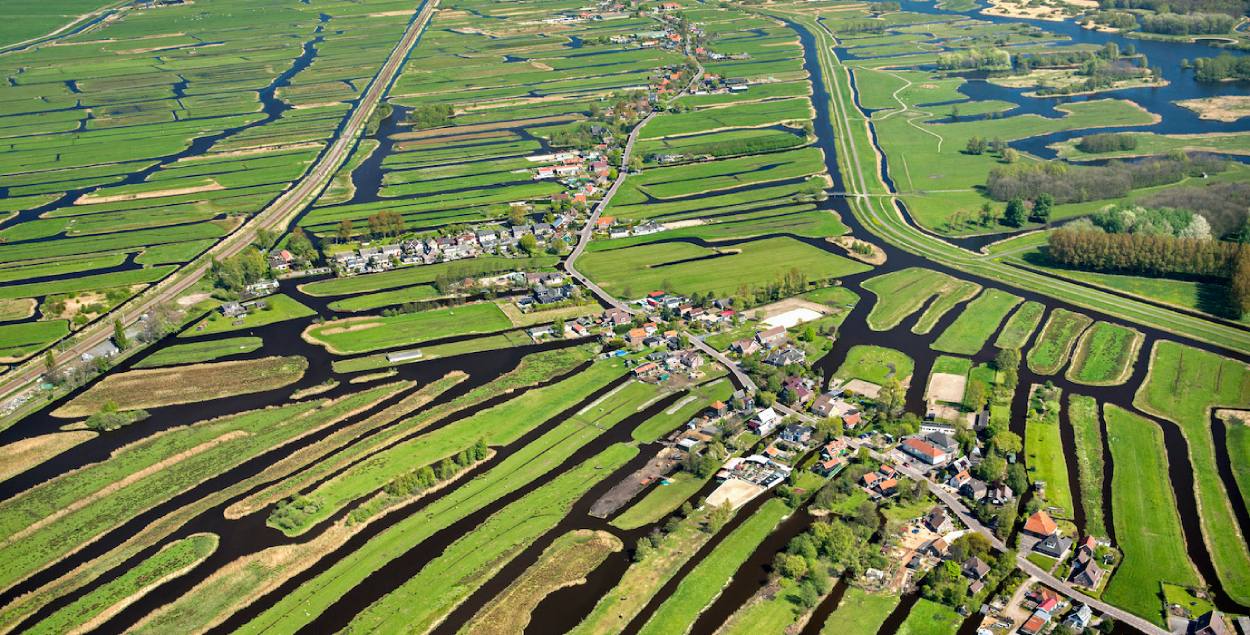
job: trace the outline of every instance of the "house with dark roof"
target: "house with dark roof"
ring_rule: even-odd
[[[973,478],[969,480],[961,486],[960,493],[972,500],[978,502],[985,498],[988,492],[988,486],[981,480]]]
[[[923,522],[929,530],[939,534],[943,534],[950,530],[952,524],[948,515],[944,507],[937,505],[926,514]]]
[[[1063,559],[1068,552],[1072,544],[1072,540],[1056,532],[1049,535],[1036,543],[1033,550],[1041,554],[1058,559]]]
[[[1071,576],[1070,580],[1073,584],[1087,588],[1092,590],[1096,590],[1105,572],[1096,563],[1091,560]]]
[[[812,413],[820,417],[829,417],[835,410],[835,397],[830,393],[825,393],[818,396],[813,402],[810,408]]]
[[[961,568],[963,575],[973,580],[978,581],[982,580],[990,571],[990,566],[978,557],[971,557],[963,563]]]

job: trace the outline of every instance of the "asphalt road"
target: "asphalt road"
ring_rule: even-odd
[[[566,272],[610,306],[632,314],[636,312],[593,282],[576,269],[575,262],[590,242],[598,220],[628,175],[628,165],[634,146],[641,131],[655,116],[656,112],[652,111],[631,130],[622,153],[617,178],[605,193],[602,199],[594,206],[586,223],[579,233],[577,242],[572,251],[562,264]],[[697,71],[689,83],[677,96],[683,95],[700,81],[704,73],[704,68],[696,59]]]
[[[138,321],[140,317],[192,287],[209,271],[213,259],[225,259],[238,253],[251,244],[259,230],[283,230],[326,187],[337,170],[350,154],[367,122],[398,74],[408,54],[416,43],[436,8],[439,0],[427,0],[389,56],[353,108],[340,133],[312,167],[297,183],[202,256],[138,296],[121,305],[73,337],[71,345],[55,354],[58,365],[78,359],[81,355],[110,338],[113,332],[113,320],[119,319],[128,326]],[[0,380],[0,395],[9,396],[39,378],[45,370],[41,355],[10,370]]]

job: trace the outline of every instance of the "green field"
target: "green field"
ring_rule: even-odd
[[[611,521],[612,525],[625,530],[635,529],[660,520],[678,508],[695,494],[710,480],[710,476],[706,479],[699,478],[686,471],[680,471],[669,478],[670,483],[658,485],[636,502],[631,505]]]
[[[8,585],[62,556],[76,545],[79,537],[104,531],[163,501],[262,452],[268,451],[339,419],[351,411],[393,392],[393,385],[351,395],[323,408],[321,401],[303,402],[276,408],[245,413],[173,429],[132,444],[102,462],[28,490],[0,504],[0,533],[11,540],[1,549],[0,581]],[[40,531],[22,532],[31,526],[40,526]],[[12,539],[19,531],[24,533],[20,539]],[[86,501],[86,505],[71,505],[77,501]],[[116,482],[122,486],[105,489]]]
[[[975,355],[998,329],[999,325],[1011,310],[1022,301],[1020,297],[995,289],[988,289],[966,305],[954,322],[931,344],[931,348],[944,352],[968,355]]]
[[[1225,422],[1228,450],[1231,459],[1234,476],[1243,500],[1250,501],[1250,427],[1231,417],[1226,417]]]
[[[867,592],[852,585],[846,592],[837,608],[829,617],[821,629],[821,635],[876,635],[881,625],[899,603],[901,598],[896,594],[887,592],[877,593]]]
[[[907,635],[944,635],[957,631],[962,623],[964,618],[949,607],[926,599],[921,598],[913,607],[900,627],[899,633]]]
[[[659,634],[681,632],[717,597],[734,573],[773,529],[791,510],[779,499],[774,498],[769,500],[739,526],[729,533],[718,546],[694,567],[639,631],[643,634]]]
[[[652,290],[661,289],[683,294],[700,293],[731,294],[744,289],[762,289],[792,271],[802,272],[811,281],[831,279],[867,270],[865,265],[789,238],[780,237],[755,240],[720,249],[683,243],[644,244],[616,249],[589,251],[577,263],[581,271],[613,295],[627,299],[639,297]]]
[[[1203,531],[1219,576],[1231,598],[1250,603],[1250,558],[1245,543],[1228,528],[1238,526],[1227,499],[1236,492],[1227,492],[1217,470],[1209,420],[1211,408],[1219,406],[1243,406],[1250,402],[1250,369],[1244,364],[1210,353],[1165,340],[1158,340],[1152,351],[1148,378],[1136,393],[1134,404],[1146,412],[1172,421],[1179,425],[1188,443],[1190,462],[1194,473]]]
[[[1175,500],[1168,476],[1168,468],[1162,433],[1155,423],[1109,404],[1104,411],[1113,464],[1112,505],[1116,536],[1124,558],[1104,593],[1104,599],[1164,626],[1160,584],[1165,582],[1187,586],[1198,584],[1198,576],[1189,560]]]
[[[442,308],[388,316],[342,319],[311,325],[305,331],[304,336],[309,342],[324,346],[331,352],[339,355],[361,353],[401,346],[412,345],[453,336],[492,332],[510,328],[513,324],[495,303],[483,302],[447,308]]]
[[[855,345],[848,351],[846,359],[833,376],[842,379],[858,379],[881,386],[888,380],[892,378],[903,382],[913,374],[914,364],[910,357],[899,351],[884,347],[865,345]]]
[[[881,331],[890,330],[897,326],[906,318],[922,308],[933,298],[922,321],[933,322],[943,313],[953,307],[950,298],[962,299],[967,283],[933,270],[916,268],[910,268],[876,277],[863,283],[863,287],[876,295],[876,301],[867,319],[871,329]]]
[[[263,341],[258,337],[234,337],[183,344],[177,344],[160,349],[134,365],[135,368],[145,368],[204,362],[218,359],[224,357],[252,352],[261,348]]]
[[[144,560],[115,579],[98,587],[36,624],[29,632],[40,633],[63,633],[83,625],[90,620],[101,618],[105,612],[119,610],[124,604],[142,597],[156,584],[186,572],[204,560],[216,550],[219,540],[216,534],[196,534],[168,544],[154,555]]]
[[[1082,508],[1085,518],[1084,535],[1107,536],[1107,527],[1103,511],[1104,452],[1102,431],[1098,403],[1093,397],[1071,393],[1068,402],[1068,420],[1074,431],[1075,446],[1074,451],[1077,458]]]
[[[270,523],[292,537],[303,533],[351,503],[386,486],[415,467],[433,465],[444,459],[458,454],[480,439],[490,446],[509,445],[527,432],[545,423],[553,416],[570,407],[621,373],[620,366],[603,362],[595,370],[579,374],[554,385],[528,392],[513,400],[369,455],[367,459],[333,475],[299,497],[306,507],[315,511],[287,515],[279,522],[277,514],[270,515]],[[633,383],[600,405],[601,415],[590,420],[586,424],[611,426],[654,395],[654,388],[647,384]],[[434,424],[440,415],[450,414],[449,408],[431,410],[417,417],[424,419],[424,427]],[[549,417],[527,417],[520,414],[537,410],[549,413]],[[502,387],[494,387],[484,394],[505,394]]]
[[[1023,347],[1042,319],[1046,306],[1036,301],[1028,301],[1021,305],[1011,316],[1003,327],[995,341],[996,347],[1019,349]]]
[[[1134,329],[1099,321],[1087,330],[1076,344],[1073,361],[1066,374],[1069,379],[1078,383],[1090,385],[1114,385],[1122,383],[1127,380],[1131,373],[1143,339],[1142,334]]]
[[[1093,322],[1089,317],[1060,308],[1053,311],[1025,357],[1029,368],[1038,374],[1049,375],[1055,374],[1067,364],[1073,348],[1080,335]]]
[[[452,608],[488,579],[491,573],[511,560],[517,553],[555,525],[585,491],[637,454],[637,448],[623,444],[616,444],[578,466],[567,471],[493,515],[467,535],[448,546],[442,553],[399,587],[358,614],[347,628],[347,632],[391,631],[409,629],[424,630],[432,626]]]
[[[215,311],[192,327],[181,333],[179,337],[190,337],[256,328],[280,322],[303,318],[315,315],[314,311],[288,296],[279,294],[263,298],[267,305],[264,309],[250,312],[244,317],[235,319],[228,318]]]
[[[1031,410],[1026,423],[1025,446],[1025,461],[1031,483],[1035,485],[1040,481],[1045,487],[1044,502],[1046,506],[1056,508],[1051,514],[1057,518],[1071,519],[1074,512],[1073,499],[1069,483],[1069,474],[1065,457],[1066,449],[1062,444],[1058,410],[1050,410],[1044,415],[1039,415]]]

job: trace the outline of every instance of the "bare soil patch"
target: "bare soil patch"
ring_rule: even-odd
[[[931,377],[926,393],[927,399],[951,403],[961,403],[966,389],[967,378],[962,375],[947,373],[934,373]]]

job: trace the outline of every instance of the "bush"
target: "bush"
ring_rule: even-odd
[[[1076,144],[1076,148],[1083,152],[1092,153],[1099,153],[1136,150],[1137,144],[1137,137],[1131,134],[1119,133],[1102,133],[1085,136]]]

